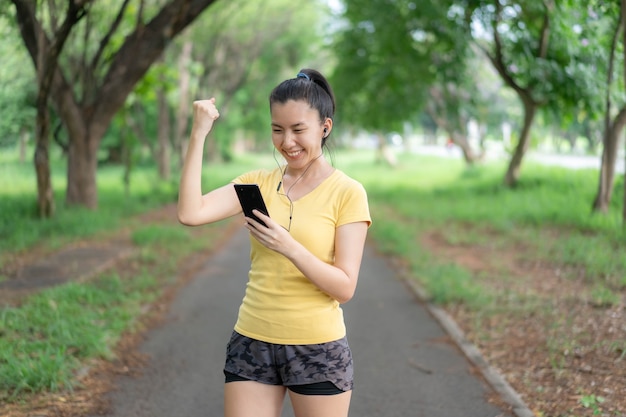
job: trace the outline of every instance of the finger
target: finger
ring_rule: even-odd
[[[267,226],[265,226],[261,223],[254,219],[249,217],[244,217],[248,225],[252,226],[253,227],[258,230],[260,230],[260,228],[267,228]]]
[[[201,111],[205,113],[215,121],[220,115],[215,105],[215,98],[213,97],[208,100],[197,100],[193,102],[194,109]]]
[[[270,217],[257,209],[253,209],[253,213],[260,219],[267,223],[267,220],[271,219],[270,218]]]

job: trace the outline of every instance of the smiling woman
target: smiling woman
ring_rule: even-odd
[[[348,415],[353,379],[352,355],[347,339],[341,304],[350,300],[356,288],[367,231],[371,221],[366,193],[362,185],[331,165],[324,156],[324,148],[333,128],[335,102],[332,90],[326,79],[317,70],[303,69],[294,78],[283,81],[269,94],[273,149],[284,158],[285,164],[271,171],[257,170],[241,174],[230,183],[202,195],[200,182],[204,141],[219,113],[214,99],[195,102],[192,134],[181,178],[178,208],[179,221],[190,226],[211,223],[243,212],[233,184],[257,184],[270,216],[253,209],[256,219],[245,217],[251,243],[249,280],[232,336],[228,344],[225,367],[225,416],[230,417],[256,416],[279,417],[287,391],[296,416],[344,417]]]

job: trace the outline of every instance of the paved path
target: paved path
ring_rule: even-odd
[[[473,370],[470,363],[423,305],[419,303],[382,257],[367,247],[356,297],[344,306],[349,340],[354,354],[356,383],[350,415],[361,417],[491,417],[510,416],[487,402],[486,398],[491,389]],[[136,378],[125,376],[118,379],[118,389],[110,394],[112,409],[110,417],[222,417],[223,365],[225,346],[235,322],[238,306],[244,292],[248,267],[249,244],[246,231],[236,233],[228,243],[206,262],[190,283],[179,292],[172,305],[166,323],[150,332],[141,348],[151,359],[142,376]],[[283,417],[293,416],[287,399]]]

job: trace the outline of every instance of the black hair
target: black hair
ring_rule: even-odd
[[[284,81],[274,88],[269,97],[270,109],[273,103],[279,103],[283,104],[290,100],[305,100],[312,108],[317,110],[322,122],[327,118],[333,119],[335,111],[335,99],[334,94],[330,85],[326,79],[319,71],[312,69],[301,69],[296,78],[289,79]],[[323,143],[327,140],[324,137]]]

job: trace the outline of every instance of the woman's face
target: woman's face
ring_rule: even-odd
[[[283,156],[291,168],[298,169],[303,168],[322,153],[322,138],[330,133],[332,126],[332,120],[328,118],[322,123],[317,110],[312,108],[305,100],[290,100],[284,103],[273,103],[271,107],[272,129],[272,140],[275,147]],[[327,132],[323,133],[326,127]]]

